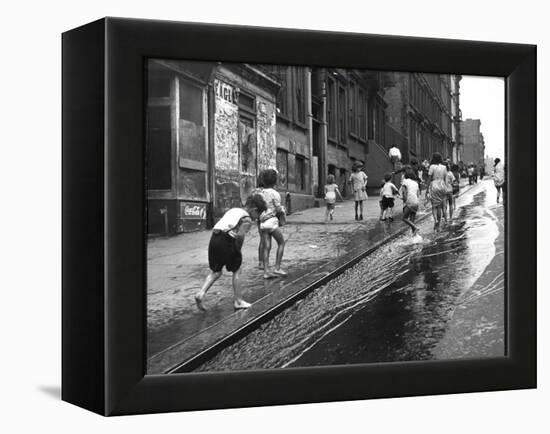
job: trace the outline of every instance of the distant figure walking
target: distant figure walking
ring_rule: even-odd
[[[392,164],[393,168],[394,173],[395,172],[397,163],[401,161],[402,157],[401,153],[399,149],[396,145],[393,145],[389,150],[388,155]]]
[[[503,201],[506,194],[506,190],[505,171],[504,164],[499,158],[494,159],[493,177],[494,183],[497,190],[497,204],[500,200],[501,190],[503,195]]]
[[[432,206],[432,212],[434,220],[434,230],[438,231],[440,228],[441,219],[444,214],[444,207],[446,203],[447,193],[447,171],[446,166],[442,164],[442,157],[440,153],[436,152],[433,155],[430,167],[428,172],[429,180],[429,185],[427,194]]]
[[[355,206],[355,220],[363,220],[363,201],[368,199],[366,191],[366,187],[368,179],[368,176],[361,170],[363,166],[361,163],[355,163],[352,168],[353,172],[350,176],[349,181],[351,185],[354,196]]]
[[[234,309],[245,309],[251,304],[243,300],[241,291],[240,276],[240,269],[242,262],[241,250],[245,236],[251,228],[252,221],[257,219],[261,213],[265,211],[266,207],[263,197],[257,193],[247,198],[244,208],[233,208],[227,211],[214,227],[211,236],[208,249],[208,257],[210,272],[195,297],[196,306],[201,310],[206,310],[203,301],[207,291],[222,275],[223,266],[232,274],[232,283],[234,294]]]
[[[337,196],[339,196],[343,202],[343,198],[339,190],[338,186],[335,182],[335,176],[330,173],[327,177],[327,183],[325,186],[325,199],[326,207],[325,218],[325,222],[328,222],[329,218],[333,220],[334,209]]]

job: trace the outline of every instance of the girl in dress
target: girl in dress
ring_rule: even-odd
[[[352,169],[353,173],[350,175],[349,182],[351,185],[354,196],[355,206],[355,220],[363,220],[363,201],[368,199],[366,188],[368,177],[365,173],[361,170],[363,166],[361,163],[355,163]]]

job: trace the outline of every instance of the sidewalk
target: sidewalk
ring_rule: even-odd
[[[153,374],[164,372],[178,363],[197,354],[296,293],[327,275],[358,255],[406,229],[406,225],[401,221],[402,202],[397,199],[394,211],[395,222],[380,222],[379,196],[371,196],[364,204],[364,221],[354,221],[354,201],[337,202],[333,221],[325,225],[325,207],[313,208],[294,213],[287,217],[287,224],[282,228],[287,241],[282,266],[288,273],[288,277],[269,280],[263,280],[263,271],[258,269],[258,251],[259,235],[255,228],[248,235],[243,246],[242,286],[244,299],[254,304],[250,309],[238,311],[233,310],[233,292],[231,282],[231,274],[226,272],[212,287],[205,297],[206,312],[199,312],[193,298],[208,272],[207,248],[211,231],[182,234],[168,238],[149,239],[147,250],[148,263],[147,280],[148,340],[148,373]],[[274,242],[270,263],[274,262],[276,247]],[[419,217],[430,211],[422,206]]]

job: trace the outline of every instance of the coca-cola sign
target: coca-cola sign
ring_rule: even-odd
[[[197,203],[181,202],[180,205],[181,213],[181,217],[187,219],[206,219],[206,204],[202,203]]]

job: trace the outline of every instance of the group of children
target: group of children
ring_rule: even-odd
[[[399,191],[392,181],[393,173],[386,173],[380,191],[381,200],[380,201],[380,220],[384,221],[387,219],[393,222],[393,208],[395,204],[395,197],[403,198],[403,221],[410,226],[414,236],[418,234],[418,229],[414,222],[419,203],[420,189],[418,177],[413,169],[408,168],[404,170],[404,177]],[[349,178],[349,182],[352,188],[355,204],[355,220],[363,220],[363,201],[368,198],[366,191],[368,177],[362,170],[362,165],[358,163],[353,165],[353,172]],[[326,206],[325,221],[333,220],[334,209],[337,196],[343,201],[342,196],[336,183],[334,175],[329,174],[327,178],[327,185],[325,185],[325,200]]]
[[[206,310],[203,301],[207,292],[216,281],[221,277],[223,266],[232,274],[232,283],[234,294],[234,309],[246,309],[250,307],[250,303],[246,302],[242,297],[240,274],[242,259],[241,249],[246,235],[251,229],[253,221],[257,221],[260,238],[258,252],[259,268],[263,270],[265,279],[284,277],[288,274],[281,268],[281,264],[284,252],[285,241],[280,226],[285,222],[285,210],[281,202],[281,195],[274,189],[279,175],[275,169],[268,169],[261,172],[258,181],[258,187],[247,199],[243,208],[236,207],[228,210],[216,224],[213,228],[208,249],[208,259],[210,271],[199,291],[195,294],[195,301],[199,310]],[[269,259],[273,237],[277,243],[275,268],[269,267]]]
[[[263,272],[263,277],[267,279],[286,276],[287,274],[281,267],[285,244],[285,240],[280,227],[284,224],[285,209],[281,203],[281,196],[275,189],[279,175],[273,168],[261,172],[258,181],[258,187],[247,199],[243,208],[233,208],[228,210],[213,228],[208,250],[208,259],[210,271],[199,291],[195,294],[195,301],[199,310],[206,310],[203,301],[208,290],[221,277],[223,266],[232,274],[232,283],[234,294],[234,309],[246,309],[251,305],[242,298],[240,275],[242,260],[241,250],[246,235],[251,229],[253,221],[257,221],[260,238],[258,250],[259,267]],[[380,192],[381,220],[393,220],[393,211],[395,196],[403,199],[403,220],[411,229],[414,237],[418,232],[418,228],[414,223],[419,204],[420,189],[417,175],[413,169],[406,167],[399,191],[392,181],[392,173],[386,173]],[[355,220],[363,220],[363,201],[368,198],[366,190],[368,177],[362,170],[362,164],[355,164],[349,182],[352,188],[355,202]],[[333,220],[336,198],[344,201],[334,177],[331,173],[325,186],[326,221]],[[274,268],[269,267],[269,259],[273,238],[277,243],[276,259]]]

